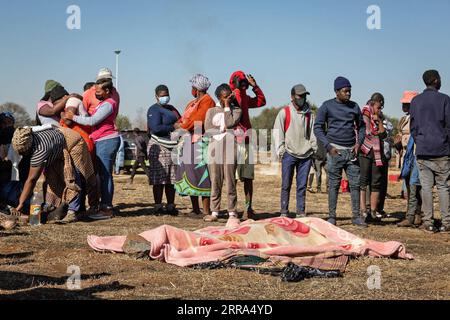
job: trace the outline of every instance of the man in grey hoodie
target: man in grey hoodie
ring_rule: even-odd
[[[310,94],[306,89],[304,85],[299,84],[293,87],[291,91],[291,104],[280,111],[275,121],[274,130],[275,138],[275,149],[280,159],[282,159],[282,179],[281,202],[281,214],[283,217],[296,218],[306,217],[305,209],[307,182],[309,173],[313,159],[313,155],[317,150],[317,142],[313,131],[314,123],[314,117],[306,96]],[[295,171],[297,171],[296,183],[297,185],[297,213],[292,215],[289,212],[289,201],[291,188]]]

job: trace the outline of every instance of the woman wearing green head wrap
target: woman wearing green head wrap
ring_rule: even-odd
[[[48,80],[45,84],[45,94],[43,98],[39,101],[37,105],[36,122],[41,125],[50,124],[54,125],[59,126],[60,116],[61,112],[63,111],[67,101],[70,97],[68,93],[60,83],[56,81],[52,80]]]
[[[54,80],[47,80],[45,84],[44,90],[45,88],[45,92],[46,96],[47,94],[49,95],[52,90],[58,86],[63,86],[60,83]],[[45,98],[44,100],[46,100]]]

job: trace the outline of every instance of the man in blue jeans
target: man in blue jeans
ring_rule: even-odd
[[[450,98],[449,96],[439,92],[441,85],[441,78],[437,70],[427,70],[422,77],[427,87],[423,93],[415,97],[411,103],[411,134],[416,144],[416,155],[422,189],[422,199],[423,203],[422,208],[424,213],[423,222],[423,227],[425,231],[433,233],[438,231],[447,233],[450,232],[449,195],[449,187],[448,182],[450,175]],[[433,188],[435,184],[438,190],[442,224],[440,230],[437,230],[433,220]]]
[[[274,127],[275,136],[277,137],[275,146],[277,154],[282,160],[282,179],[281,202],[281,217],[300,218],[306,217],[305,208],[305,202],[307,183],[309,173],[312,163],[313,154],[317,151],[317,145],[315,136],[313,131],[314,121],[314,116],[311,111],[310,105],[307,101],[307,96],[309,93],[304,86],[300,84],[292,88],[291,93],[291,104],[280,111],[276,119]],[[289,214],[289,201],[291,188],[295,171],[297,172],[297,209],[296,214]]]
[[[314,127],[314,132],[316,136],[324,145],[328,153],[327,157],[329,185],[329,223],[336,225],[336,212],[339,190],[342,178],[342,171],[345,170],[350,185],[353,219],[352,221],[355,226],[364,227],[368,227],[361,216],[360,207],[360,169],[357,158],[359,149],[365,138],[365,126],[360,109],[357,103],[351,101],[351,84],[349,80],[343,77],[339,77],[335,80],[334,87],[336,98],[326,101],[319,110],[317,116]]]
[[[118,137],[103,140],[96,143],[97,167],[98,168],[101,181],[101,193],[100,210],[99,214],[90,216],[91,219],[98,220],[103,220],[112,218],[113,214],[113,199],[115,188],[114,189],[113,172],[113,168],[120,145],[120,138]]]

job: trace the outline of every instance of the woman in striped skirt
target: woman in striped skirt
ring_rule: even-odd
[[[178,211],[175,207],[175,190],[174,185],[176,178],[175,166],[172,159],[172,150],[176,147],[177,142],[170,139],[171,133],[175,130],[174,125],[181,117],[176,108],[169,104],[170,100],[169,89],[164,85],[159,85],[155,91],[155,95],[157,103],[149,108],[147,114],[147,125],[150,138],[148,146],[148,156],[150,164],[149,171],[149,183],[153,186],[156,214],[159,215],[163,214],[178,215]],[[164,191],[167,199],[167,207],[164,209],[162,205],[162,200]]]

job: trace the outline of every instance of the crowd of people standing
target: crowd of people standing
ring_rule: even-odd
[[[439,92],[442,79],[437,71],[429,70],[422,75],[426,88],[422,95],[408,90],[401,101],[405,116],[400,120],[399,135],[393,137],[393,127],[383,113],[385,99],[381,93],[375,92],[362,108],[351,99],[352,83],[344,77],[335,78],[334,97],[326,102],[314,113],[308,100],[310,93],[303,84],[294,85],[290,93],[290,104],[280,109],[274,124],[274,151],[282,165],[280,204],[280,215],[287,218],[303,218],[307,216],[306,200],[307,190],[312,191],[311,168],[316,172],[317,191],[322,193],[322,169],[326,167],[329,213],[328,222],[336,226],[338,198],[344,171],[350,187],[352,215],[352,223],[360,228],[379,222],[387,215],[384,208],[387,194],[389,165],[394,147],[401,156],[399,164],[408,202],[406,218],[398,227],[422,226],[428,232],[450,232],[449,196],[450,158],[450,97]],[[9,213],[0,215],[2,226],[12,227],[12,219],[27,222],[30,203],[40,177],[45,176],[43,185],[45,222],[57,221],[70,224],[81,219],[103,220],[114,218],[114,166],[122,141],[115,122],[120,110],[120,94],[114,86],[111,70],[101,69],[95,81],[85,85],[83,94],[69,94],[59,82],[50,80],[45,83],[44,97],[37,103],[36,114],[37,127],[14,128],[14,115],[6,112],[0,115],[1,144],[10,147],[1,158],[0,204],[10,208]],[[147,111],[147,140],[135,130],[136,160],[130,180],[132,184],[138,166],[143,168],[152,187],[156,215],[179,215],[175,195],[190,197],[193,217],[201,217],[207,222],[214,222],[220,219],[223,189],[226,184],[228,219],[239,219],[237,186],[238,180],[244,184],[245,218],[257,219],[258,215],[253,208],[253,182],[255,178],[255,145],[249,110],[266,106],[266,97],[253,76],[237,71],[232,74],[229,82],[217,87],[212,98],[208,93],[212,81],[199,73],[191,78],[189,88],[193,97],[181,114],[171,103],[170,89],[165,85],[158,85],[154,91],[155,102]],[[438,229],[433,219],[433,186],[438,190],[442,222]],[[289,202],[294,175],[296,175],[296,211],[291,213]],[[253,96],[247,94],[251,87]]]

